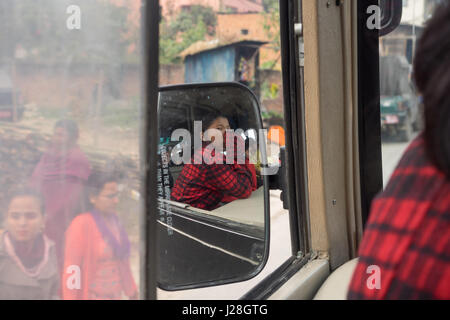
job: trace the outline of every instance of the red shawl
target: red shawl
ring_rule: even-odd
[[[411,143],[392,176],[387,188],[374,201],[369,219],[359,252],[360,257],[350,285],[348,299],[450,299],[450,181],[427,159],[423,138],[420,136]],[[376,286],[378,274],[379,286]]]
[[[84,183],[90,175],[90,166],[87,158],[78,146],[75,146],[66,153],[62,153],[57,150],[49,149],[43,156],[33,172],[31,180],[31,185],[40,190],[45,200],[46,214],[46,219],[45,234],[55,242],[58,261],[62,264],[62,251],[63,247],[64,233],[74,216],[82,211],[81,199]]]
[[[92,215],[87,212],[76,217],[68,229],[66,235],[66,243],[64,265],[61,285],[63,300],[89,300],[89,289],[95,278],[99,270],[99,266],[104,249],[108,245],[97,225]],[[129,297],[133,297],[137,292],[137,287],[132,274],[128,257],[118,261],[122,290]],[[79,288],[72,288],[68,285],[76,273],[70,268],[74,266],[79,267],[81,283]]]

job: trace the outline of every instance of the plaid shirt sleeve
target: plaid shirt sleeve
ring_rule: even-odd
[[[252,192],[252,174],[248,168],[244,165],[240,165],[236,164],[232,165],[222,164],[214,164],[207,167],[209,173],[206,181],[207,185],[216,190],[221,191],[225,195],[235,197],[241,199],[248,198]]]
[[[400,162],[384,192],[374,200],[364,236],[359,251],[359,260],[349,288],[348,299],[450,299],[450,183],[443,173],[439,172],[427,159],[423,145],[423,139],[417,138],[410,146]]]
[[[171,193],[172,200],[188,204],[201,209],[212,210],[218,207],[222,201],[228,197],[234,197],[238,199],[248,198],[251,194],[253,190],[252,185],[252,172],[245,165],[229,164],[216,164],[208,157],[207,161],[213,164],[205,164],[204,162],[200,164],[186,164],[178,178]],[[203,150],[200,150],[195,156],[200,157],[203,162]]]

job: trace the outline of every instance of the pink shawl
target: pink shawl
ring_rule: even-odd
[[[55,242],[58,261],[62,263],[64,235],[66,229],[74,217],[84,210],[82,195],[85,181],[88,179],[91,170],[90,165],[86,156],[77,145],[65,153],[58,152],[51,148],[44,154],[33,172],[31,180],[31,185],[39,190],[42,194],[45,200],[46,214],[46,219],[45,234]]]

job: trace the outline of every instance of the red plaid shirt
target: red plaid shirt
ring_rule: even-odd
[[[360,257],[350,285],[348,299],[450,299],[450,181],[430,163],[426,156],[423,138],[418,136],[410,145],[392,176],[386,189],[373,202],[371,213],[359,252]],[[379,289],[375,288],[376,281],[373,277],[376,273],[368,267],[377,265],[379,272]]]
[[[194,154],[193,164],[186,164],[176,181],[171,193],[171,199],[180,202],[190,205],[197,208],[208,210],[213,210],[220,206],[220,202],[227,202],[231,199],[235,198],[240,199],[248,198],[254,189],[254,182],[256,182],[255,170],[251,168],[251,164],[240,165],[238,164],[226,164],[226,159],[223,155],[223,164],[219,164],[213,163],[214,153],[206,152],[204,147]],[[200,162],[203,164],[194,164]]]

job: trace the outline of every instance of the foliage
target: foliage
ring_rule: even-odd
[[[278,0],[263,0],[264,11],[262,14],[264,18],[263,21],[263,28],[265,33],[269,40],[270,46],[274,51],[280,53],[281,50],[280,33],[280,25],[279,4]],[[277,58],[262,65],[261,68],[266,69],[272,69],[276,66],[281,56],[279,53],[278,58]]]
[[[270,84],[266,81],[264,81],[261,86],[262,96],[263,99],[275,99],[278,97],[279,93],[279,86],[275,83]]]
[[[270,111],[261,113],[262,119],[266,120],[267,119],[275,119],[273,118],[280,119],[284,119],[284,118],[283,114],[275,111]]]
[[[217,23],[217,18],[212,8],[196,5],[197,6],[192,6],[190,10],[183,10],[171,21],[164,19],[161,24],[160,45],[160,63],[165,64],[176,63],[180,62],[179,54],[195,42],[205,39],[207,35],[212,36],[215,34],[215,27]]]
[[[4,15],[13,15],[10,37],[14,40],[12,46],[19,47],[27,53],[26,59],[30,61],[50,63],[79,62],[99,63],[113,65],[120,64],[125,57],[126,51],[130,41],[124,36],[127,32],[127,22],[128,8],[115,6],[108,1],[100,0],[29,0],[27,1],[14,1],[10,6],[9,11],[0,13],[0,21]],[[66,26],[66,21],[69,17],[66,11],[69,5],[78,5],[81,10],[81,30],[69,30]]]
[[[279,4],[279,0],[263,0],[262,2],[264,11],[266,12],[270,12],[270,11],[278,8]]]

